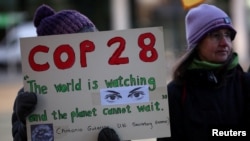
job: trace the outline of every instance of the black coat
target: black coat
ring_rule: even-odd
[[[168,84],[169,106],[170,113],[171,139],[158,139],[158,141],[166,141],[170,140],[179,141],[200,141],[213,140],[216,138],[212,136],[212,129],[218,129],[218,131],[244,131],[250,135],[246,130],[249,125],[246,120],[247,116],[247,111],[249,106],[247,102],[249,100],[248,93],[248,87],[245,80],[245,74],[240,66],[236,66],[236,67],[224,73],[225,74],[225,78],[224,82],[220,76],[222,75],[216,75],[215,71],[211,70],[188,70],[185,79],[185,83],[178,83],[173,81]],[[241,133],[237,132],[238,135],[245,135]],[[243,137],[244,139],[247,137]]]

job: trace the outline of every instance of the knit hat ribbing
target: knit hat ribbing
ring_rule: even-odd
[[[81,32],[90,32],[97,31],[97,30],[94,24],[84,15],[74,10],[63,10],[56,13],[52,8],[46,5],[41,5],[41,6],[37,8],[34,18],[34,24],[37,29],[37,35],[40,36],[48,35],[67,34]]]
[[[217,7],[212,5],[204,4],[202,4],[197,7],[191,9],[187,14],[185,19],[186,27],[186,37],[188,45],[188,49],[190,49],[194,48],[203,37],[209,32],[216,29],[221,28],[227,28],[231,30],[232,34],[231,39],[234,40],[236,34],[236,30],[234,29],[230,19],[226,13]]]

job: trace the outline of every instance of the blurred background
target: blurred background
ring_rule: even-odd
[[[22,75],[21,71],[19,42],[19,38],[30,36],[37,36],[32,21],[36,9],[40,4],[45,4],[49,5],[57,11],[64,9],[74,9],[79,11],[84,14],[92,20],[100,31],[130,29],[135,28],[159,26],[163,26],[164,30],[165,49],[167,58],[167,64],[169,73],[168,78],[171,78],[171,69],[177,60],[185,50],[186,46],[185,33],[185,24],[184,22],[187,11],[183,8],[181,0],[1,0],[0,3],[0,132],[1,140],[6,141],[12,140],[11,131],[11,116],[13,103],[18,90],[22,87]],[[237,31],[237,35],[234,42],[234,49],[239,55],[240,62],[244,70],[247,70],[249,66],[249,54],[250,14],[250,0],[205,0],[205,3],[213,4],[221,8],[227,12],[232,19],[234,26]],[[152,141],[156,139],[148,139]]]

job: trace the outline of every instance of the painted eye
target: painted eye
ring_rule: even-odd
[[[144,93],[143,91],[132,91],[134,92],[130,92],[128,96],[130,98],[134,99],[135,100],[139,100],[143,98],[145,94]]]
[[[122,96],[118,93],[110,93],[105,96],[105,100],[110,103],[113,103],[122,98]]]

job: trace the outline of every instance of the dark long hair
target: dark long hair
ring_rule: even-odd
[[[194,49],[187,50],[185,54],[179,59],[177,63],[174,67],[172,78],[173,80],[178,82],[182,82],[184,78],[184,75],[187,69],[192,62],[193,60],[197,55],[197,51],[196,50],[198,49],[192,48]]]

